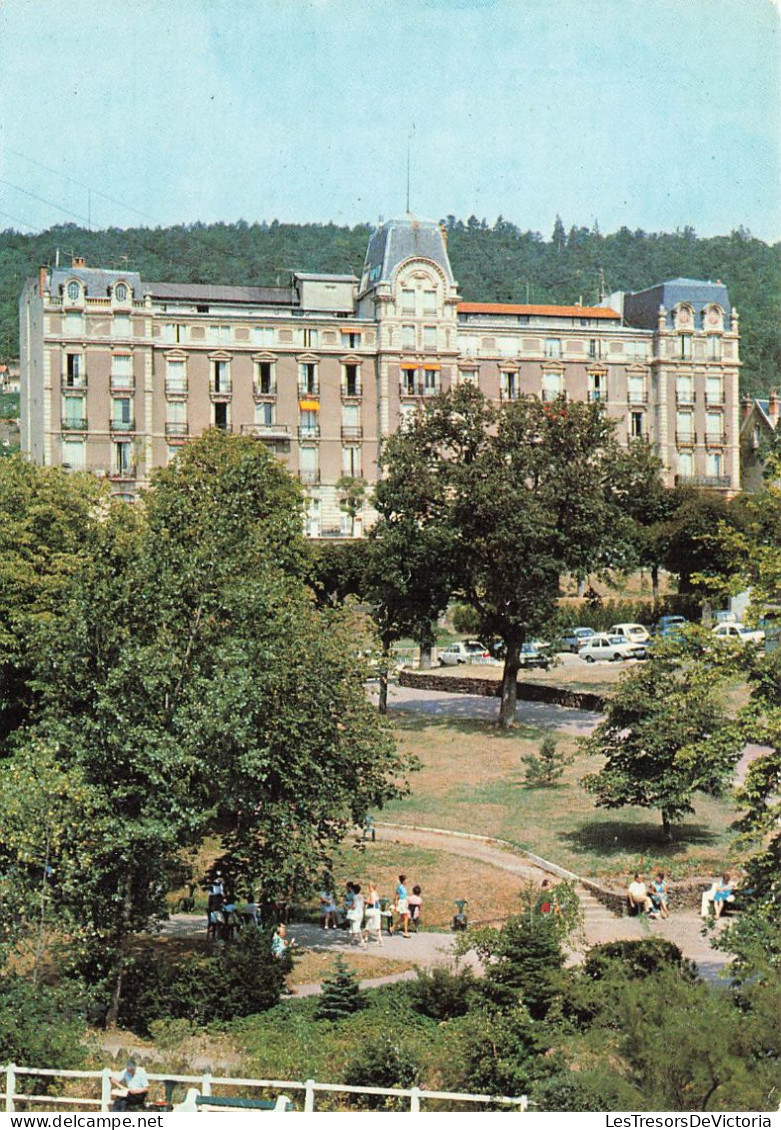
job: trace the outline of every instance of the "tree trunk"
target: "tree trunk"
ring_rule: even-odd
[[[383,642],[379,673],[379,688],[378,711],[381,715],[387,715],[388,689],[388,682],[390,655],[390,646],[387,642]]]
[[[586,584],[586,580],[584,576],[577,576],[577,596],[580,600],[583,598],[585,591]]]
[[[661,810],[664,838],[667,843],[672,842],[673,838],[671,822],[669,813],[665,810]]]
[[[659,567],[656,563],[651,566],[652,597],[656,603],[659,599]]]
[[[130,925],[132,913],[132,871],[128,870],[125,879],[124,889],[119,928],[116,935],[116,956],[113,968],[113,981],[110,1001],[106,1016],[105,1024],[107,1028],[116,1027],[118,1022],[119,1011],[125,963],[124,941],[130,931]]]
[[[502,679],[501,696],[501,701],[498,724],[500,728],[505,729],[509,728],[515,724],[516,718],[517,690],[517,678],[520,667],[520,641],[516,640],[512,642],[506,641],[506,654]]]
[[[421,670],[429,670],[432,666],[432,647],[430,643],[420,644],[420,661],[419,665]]]

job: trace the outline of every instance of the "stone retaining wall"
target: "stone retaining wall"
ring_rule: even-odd
[[[401,670],[398,676],[399,685],[422,690],[433,690],[457,694],[468,694],[486,697],[499,697],[501,692],[501,681],[496,679],[452,676],[435,673]],[[596,712],[603,712],[606,700],[604,696],[593,692],[570,690],[566,688],[519,681],[517,685],[517,695],[519,700],[552,704]]]

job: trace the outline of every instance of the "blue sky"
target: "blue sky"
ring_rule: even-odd
[[[771,0],[143,0],[128,4],[110,0],[0,0],[0,226],[36,231],[53,223],[91,219],[93,227],[244,219],[359,223],[404,212],[406,204],[406,150],[411,133],[412,210],[423,216],[503,217],[549,236],[558,212],[566,224],[669,230],[689,223],[702,235],[727,233],[741,224],[767,241],[781,237],[779,158],[779,5]]]

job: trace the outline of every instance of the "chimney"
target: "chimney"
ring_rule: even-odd
[[[80,256],[72,255],[72,268],[86,268],[86,261],[84,257]]]
[[[741,403],[741,421],[745,421],[748,417],[752,409],[753,403],[752,399],[748,394],[744,394]]]
[[[770,390],[768,405],[768,417],[773,427],[776,428],[779,420],[779,399],[777,390],[775,388]]]
[[[41,267],[39,271],[39,296],[43,298],[46,288],[47,271],[46,267]]]

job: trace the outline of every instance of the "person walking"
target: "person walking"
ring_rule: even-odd
[[[352,904],[347,913],[350,933],[350,940],[353,944],[357,942],[363,948],[366,944],[362,930],[363,923],[365,899],[361,891],[361,885],[357,883],[352,883],[353,899]]]
[[[368,942],[370,935],[374,935],[375,939],[380,946],[382,946],[382,928],[381,905],[379,893],[375,883],[371,881],[368,886],[365,908],[364,941]]]
[[[414,928],[415,933],[419,933],[422,909],[422,899],[421,894],[422,890],[419,885],[414,885],[408,900],[410,926]]]

